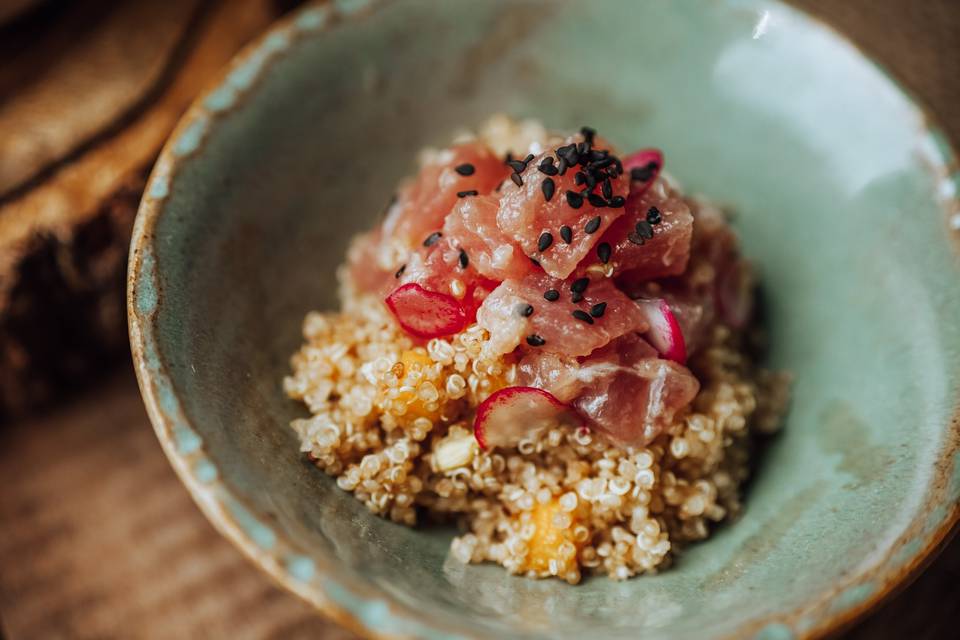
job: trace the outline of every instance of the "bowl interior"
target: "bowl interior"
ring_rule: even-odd
[[[144,329],[138,355],[146,388],[164,378],[153,416],[173,436],[170,454],[195,491],[211,486],[208,496],[264,563],[279,562],[296,590],[350,611],[372,630],[404,630],[399,619],[418,617],[416,633],[448,634],[681,638],[758,632],[772,638],[805,633],[884,591],[886,577],[911,563],[944,521],[958,492],[956,473],[946,476],[960,360],[960,276],[942,199],[945,146],[894,84],[837,35],[786,6],[761,1],[685,2],[490,1],[465,3],[404,2],[338,18],[327,6],[301,14],[295,25],[268,38],[197,111],[172,142],[150,185],[133,261],[134,322]],[[450,531],[412,530],[377,518],[302,459],[288,421],[305,413],[280,390],[307,310],[336,308],[334,273],[350,236],[374,223],[399,178],[412,171],[416,151],[496,112],[536,117],[555,129],[593,125],[622,148],[659,145],[685,188],[733,208],[746,252],[761,268],[772,345],[771,364],[795,373],[794,401],[785,430],[761,459],[743,517],[683,554],[673,569],[622,583],[596,578],[578,586],[508,577],[499,567],[462,566],[447,557]]]

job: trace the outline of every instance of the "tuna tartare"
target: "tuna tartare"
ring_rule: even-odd
[[[292,358],[293,374],[283,381],[287,395],[306,404],[312,416],[292,423],[309,458],[375,513],[412,526],[419,520],[455,522],[463,533],[452,542],[452,556],[463,562],[497,562],[513,573],[578,582],[585,573],[605,573],[617,580],[662,568],[684,543],[705,538],[713,524],[737,513],[753,436],[775,430],[786,401],[786,376],[761,370],[754,362],[753,275],[723,214],[712,205],[684,196],[663,170],[664,154],[652,148],[622,155],[589,127],[566,137],[550,134],[537,123],[493,118],[478,135],[463,136],[447,149],[422,153],[419,174],[402,184],[381,225],[354,240],[340,274],[342,310],[336,313],[311,312],[304,321],[305,344]]]

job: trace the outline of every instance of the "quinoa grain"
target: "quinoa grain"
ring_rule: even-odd
[[[483,358],[484,331],[475,325],[448,339],[433,339],[423,349],[398,329],[379,299],[355,295],[345,282],[342,314],[309,313],[303,323],[304,346],[291,358],[293,373],[283,381],[286,394],[307,404],[312,417],[293,421],[303,451],[345,491],[351,491],[374,513],[411,526],[417,522],[418,510],[438,519],[458,518],[469,531],[452,541],[451,556],[463,562],[495,562],[517,574],[579,582],[585,573],[602,573],[617,581],[666,567],[679,548],[709,535],[711,524],[740,512],[738,488],[747,477],[751,434],[774,431],[788,397],[786,377],[755,369],[739,351],[736,335],[721,325],[690,363],[703,385],[691,408],[647,447],[620,448],[586,428],[552,428],[528,435],[516,449],[481,451],[472,441],[472,412],[490,393],[509,385],[516,373],[512,365]]]

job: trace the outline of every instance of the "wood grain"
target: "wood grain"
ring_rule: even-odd
[[[191,29],[197,27],[199,0],[169,0],[162,2],[139,0],[118,3],[107,0],[87,0],[66,4],[46,27],[12,25],[3,32],[10,35],[0,41],[0,96],[9,96],[0,102],[0,160],[0,198],[42,170],[59,161],[108,127],[114,126],[155,88]]]
[[[52,414],[0,430],[0,609],[10,638],[319,638],[339,640],[355,637],[318,617],[303,603],[276,587],[213,529],[199,512],[167,463],[148,423],[131,372],[113,380],[98,393]]]
[[[218,73],[238,49],[265,30],[292,2],[277,0],[126,0],[78,0],[68,3],[47,2],[38,18],[27,16],[0,29],[0,415],[18,415],[89,380],[127,353],[124,296],[125,258],[135,212],[147,172],[183,111]]]

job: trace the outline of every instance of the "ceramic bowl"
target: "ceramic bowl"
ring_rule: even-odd
[[[373,636],[568,638],[697,638],[748,637],[775,640],[821,636],[852,620],[905,580],[945,537],[956,519],[960,479],[957,408],[960,356],[957,163],[939,131],[898,85],[834,32],[786,5],[760,0],[681,2],[493,0],[445,3],[415,0],[389,3],[345,2],[308,7],[275,28],[237,58],[218,85],[194,105],[165,148],[149,182],[136,224],[130,261],[129,306],[133,353],[146,406],[164,449],[197,502],[218,529],[279,582],[337,620]],[[280,390],[306,311],[336,307],[334,273],[351,235],[371,225],[423,145],[444,143],[459,127],[476,125],[494,111],[541,118],[553,129],[592,125],[625,148],[656,145],[666,150],[668,168],[688,188],[733,208],[746,252],[761,267],[772,346],[770,365],[795,373],[794,401],[784,431],[759,461],[743,517],[687,551],[667,572],[621,583],[598,577],[578,586],[512,577],[496,566],[463,566],[447,557],[451,531],[404,528],[373,516],[302,458],[288,421],[305,413]]]

